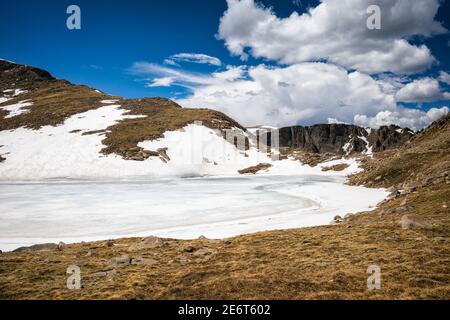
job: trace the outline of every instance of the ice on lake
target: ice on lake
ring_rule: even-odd
[[[4,251],[39,243],[60,242],[70,243],[136,236],[155,236],[185,239],[196,238],[201,235],[211,238],[223,238],[246,233],[269,230],[324,225],[330,223],[334,216],[367,210],[377,205],[388,193],[384,190],[344,185],[345,177],[312,175],[292,176],[250,176],[180,179],[148,181],[124,181],[120,182],[96,181],[64,181],[24,183],[0,182],[0,249]]]

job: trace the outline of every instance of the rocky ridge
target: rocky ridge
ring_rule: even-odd
[[[330,153],[342,155],[348,155],[352,153],[364,153],[369,154],[395,148],[407,142],[413,137],[414,133],[407,128],[403,129],[397,126],[383,126],[377,129],[369,129],[347,124],[320,124],[312,126],[300,126],[284,127],[279,129],[280,147],[300,150],[311,153]]]

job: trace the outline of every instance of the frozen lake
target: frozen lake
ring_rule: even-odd
[[[344,185],[345,177],[336,176],[308,175],[294,176],[259,175],[253,176],[181,179],[150,181],[117,182],[71,181],[36,182],[32,183],[0,182],[0,249],[6,251],[32,244],[62,241],[68,243],[134,236],[158,236],[184,239],[195,238],[203,235],[209,238],[222,238],[250,232],[328,224],[337,215],[368,210],[386,197],[386,191]]]

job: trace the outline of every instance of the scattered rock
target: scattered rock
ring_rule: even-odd
[[[196,250],[193,254],[194,256],[199,257],[203,257],[213,255],[217,253],[217,251],[213,249],[207,248],[203,248]]]
[[[426,221],[414,215],[403,215],[399,223],[403,230],[404,229],[424,228],[428,228],[432,225]]]
[[[131,259],[131,264],[134,265],[154,265],[158,263],[158,261],[150,258],[133,258],[135,259]]]
[[[414,207],[410,205],[404,205],[399,207],[395,209],[394,208],[394,212],[399,213],[406,212],[410,211],[414,209]]]
[[[99,254],[94,251],[87,251],[89,252],[85,255],[88,257],[94,257],[99,256],[97,255]]]
[[[333,223],[340,223],[344,221],[344,219],[340,216],[338,215],[333,218]]]
[[[129,247],[129,245],[127,244],[114,243],[114,245],[112,246],[121,248],[122,246],[122,248],[127,247]]]
[[[167,147],[165,148],[161,148],[157,149],[157,153],[158,153],[162,161],[166,162],[170,161],[170,157],[167,154],[168,147],[167,149]]]
[[[131,262],[131,260],[129,256],[127,255],[121,255],[123,256],[112,258],[113,259],[109,260],[108,265],[116,266],[120,266],[129,265]]]
[[[178,256],[177,256],[175,260],[179,262],[180,264],[184,265],[190,262],[190,259],[185,255],[180,255]]]
[[[113,240],[108,240],[104,242],[103,245],[105,247],[113,247],[114,245],[114,244]]]
[[[195,251],[195,248],[192,246],[187,246],[183,248],[182,251],[182,252],[186,252],[191,253]]]
[[[219,239],[210,239],[202,235],[203,236],[201,236],[197,239],[204,242],[207,242],[211,244],[216,243],[220,243],[223,241]]]
[[[143,148],[139,147],[135,147],[131,148],[123,154],[123,159],[126,160],[139,161],[143,161],[151,157],[159,157],[160,155],[158,152],[145,150]]]
[[[103,271],[92,274],[90,275],[93,277],[110,277],[110,278],[116,275],[117,273],[117,272],[114,268],[113,270],[107,271]]]
[[[57,250],[61,251],[68,246],[63,242],[59,242],[57,246]]]
[[[57,250],[58,246],[57,244],[53,243],[47,243],[45,244],[39,244],[27,247],[21,247],[13,251],[14,252],[35,251],[40,252],[47,251],[52,251]]]
[[[1,249],[0,252],[1,255],[3,253]]]
[[[151,236],[141,240],[140,242],[130,245],[128,249],[129,252],[133,252],[142,250],[151,249],[162,247],[165,243],[166,242],[162,239],[157,237]]]
[[[91,131],[83,132],[82,134],[83,136],[90,135],[105,134],[106,132],[106,130],[93,130],[95,131]]]
[[[386,215],[386,211],[384,210],[382,210],[378,212],[378,216],[381,217],[385,216]]]

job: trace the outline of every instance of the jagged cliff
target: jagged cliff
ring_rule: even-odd
[[[393,125],[389,126],[383,126],[378,129],[368,129],[353,125],[343,124],[319,124],[310,127],[298,126],[286,127],[279,129],[280,143],[280,147],[292,148],[314,153],[325,153],[348,154],[353,152],[366,153],[376,152],[400,146],[409,140],[414,134],[411,130],[398,127]]]

